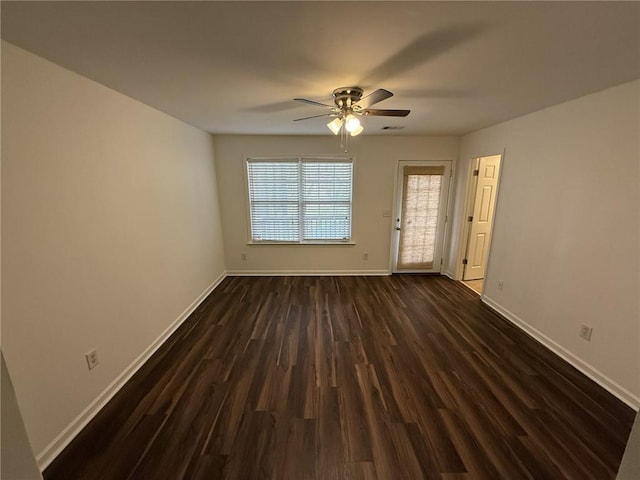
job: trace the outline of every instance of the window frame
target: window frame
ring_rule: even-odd
[[[354,156],[341,155],[294,155],[288,156],[283,155],[279,156],[245,156],[243,160],[247,227],[247,245],[355,245],[354,239],[353,200],[355,169],[356,162]],[[250,162],[288,162],[297,163],[299,167],[299,195],[298,199],[299,217],[299,240],[253,240],[253,231],[249,176],[249,166]],[[351,165],[351,177],[349,210],[350,234],[349,239],[333,239],[303,240],[304,218],[303,208],[305,203],[302,197],[302,162],[317,163],[347,163]]]

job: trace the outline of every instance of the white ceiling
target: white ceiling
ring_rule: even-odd
[[[10,42],[211,133],[258,134],[328,134],[325,118],[293,122],[297,118],[324,113],[321,108],[292,101],[297,96],[329,103],[333,88],[356,85],[365,88],[365,94],[380,87],[396,93],[375,108],[410,108],[412,113],[406,118],[368,117],[364,120],[365,134],[462,134],[640,77],[640,2],[172,2],[2,2],[2,37]],[[382,126],[403,126],[404,130],[384,132]]]

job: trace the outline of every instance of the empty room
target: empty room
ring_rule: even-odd
[[[1,1],[1,305],[2,389],[0,477],[7,480],[397,479],[480,480],[640,479],[640,2],[541,2]]]

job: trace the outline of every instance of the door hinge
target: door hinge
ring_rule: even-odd
[[[473,171],[473,176],[478,176],[479,174],[479,169],[477,169]]]
[[[443,258],[441,258],[440,261],[440,265],[444,264],[443,263]]]
[[[468,261],[466,258],[462,260],[462,264],[465,265],[467,265]]]
[[[473,220],[473,216],[468,216],[468,222],[472,222]]]

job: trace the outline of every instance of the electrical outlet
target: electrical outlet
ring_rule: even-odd
[[[580,337],[587,341],[590,341],[592,334],[593,328],[587,325],[583,324],[580,329]]]
[[[362,255],[363,260],[368,260],[369,258],[369,256],[367,252],[363,253],[363,257]]]
[[[246,253],[242,252],[240,258],[241,256],[241,260],[247,260],[247,256]]]
[[[497,286],[497,287],[499,290],[503,290],[503,285],[504,287],[503,281],[498,281]]]
[[[85,354],[85,356],[88,368],[90,370],[97,366],[99,362],[97,351],[98,350],[94,349]]]

